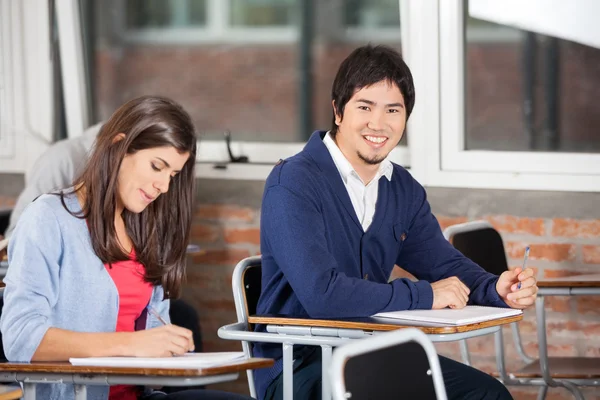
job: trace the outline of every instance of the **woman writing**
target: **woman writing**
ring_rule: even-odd
[[[20,218],[9,245],[9,270],[5,279],[4,306],[0,323],[6,357],[11,361],[65,361],[72,357],[128,356],[159,357],[183,354],[193,349],[192,333],[187,329],[161,322],[169,322],[169,299],[179,297],[185,272],[185,252],[189,237],[194,195],[194,171],[196,140],[190,116],[176,102],[160,97],[140,97],[121,106],[103,126],[85,168],[73,187],[56,193],[44,195],[32,202]],[[167,395],[132,386],[111,386],[92,386],[88,388],[88,399],[132,400],[137,399],[237,399],[242,397],[221,392],[193,390]],[[73,399],[73,386],[64,384],[37,385],[38,397],[46,399]]]

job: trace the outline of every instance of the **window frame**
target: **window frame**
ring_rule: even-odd
[[[48,2],[43,7],[34,2],[0,1],[0,33],[1,47],[0,62],[2,66],[2,88],[0,92],[0,120],[2,132],[0,139],[0,172],[5,173],[26,172],[52,141],[54,124],[53,63],[51,55],[50,16]]]
[[[409,33],[410,39],[404,47],[406,59],[415,77],[418,100],[408,126],[410,131],[418,133],[411,136],[412,171],[423,184],[431,186],[528,190],[585,191],[600,192],[600,154],[506,151],[464,150],[465,116],[464,13],[464,0],[458,0],[453,2],[434,0],[426,2],[410,2]]]

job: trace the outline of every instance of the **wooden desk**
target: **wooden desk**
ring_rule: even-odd
[[[24,400],[36,400],[36,383],[71,383],[75,385],[76,400],[85,400],[87,396],[87,385],[115,385],[119,384],[134,385],[173,386],[189,386],[204,385],[235,380],[239,377],[239,372],[259,368],[271,367],[275,363],[273,359],[253,358],[221,366],[199,369],[134,368],[112,367],[75,366],[67,362],[4,363],[0,363],[0,381],[7,382],[23,382]]]
[[[565,386],[578,399],[583,397],[577,386],[600,386],[600,361],[586,357],[548,357],[545,313],[545,296],[567,296],[600,295],[600,274],[588,274],[575,276],[545,279],[538,281],[538,296],[536,300],[536,310],[537,330],[539,349],[539,359],[528,365],[516,374],[517,377],[534,375],[541,376],[548,386]]]
[[[9,386],[4,385],[0,386],[0,400],[12,400],[19,399],[22,397],[23,393],[21,388],[17,386]]]
[[[445,335],[478,331],[486,328],[497,327],[514,322],[522,321],[522,315],[465,325],[453,326],[435,324],[417,323],[412,323],[395,319],[374,317],[362,318],[336,319],[318,319],[287,317],[278,315],[266,315],[256,316],[249,316],[249,323],[254,324],[289,326],[297,326],[331,328],[362,330],[368,332],[389,331],[412,327],[419,329],[429,335]]]
[[[567,277],[553,278],[548,278],[538,281],[538,288],[554,288],[558,287],[563,288],[578,288],[582,287],[595,288],[600,288],[600,274],[587,274],[585,275],[579,275]]]
[[[319,345],[322,349],[322,370],[325,375],[329,369],[332,355],[332,348],[343,344],[350,340],[370,337],[378,333],[412,327],[419,329],[428,335],[429,339],[434,342],[455,341],[494,333],[501,336],[501,326],[522,320],[522,315],[459,326],[453,326],[405,321],[394,319],[377,317],[337,319],[319,319],[287,317],[279,315],[255,315],[248,318],[249,324],[261,324],[266,325],[267,334],[259,332],[235,332],[236,326],[224,327],[219,330],[219,336],[227,339],[252,340],[254,336],[256,341],[281,343],[283,348],[284,399],[291,399],[291,392],[286,392],[286,388],[291,388],[293,383],[292,371],[293,345]],[[327,379],[322,379],[322,396],[323,400],[331,398],[330,384]]]

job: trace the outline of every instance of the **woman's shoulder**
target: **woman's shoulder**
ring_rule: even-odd
[[[66,193],[62,195],[60,193],[42,194],[28,205],[19,219],[19,223],[24,223],[37,224],[47,222],[51,220],[60,220],[68,216],[72,217],[81,211],[76,195],[72,193]],[[39,225],[37,227],[44,227]]]

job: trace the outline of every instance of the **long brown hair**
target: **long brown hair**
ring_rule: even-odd
[[[162,285],[166,298],[178,298],[185,275],[186,248],[189,239],[193,208],[195,175],[196,137],[193,124],[189,115],[178,103],[164,97],[144,96],[130,101],[119,107],[101,129],[89,159],[82,173],[74,182],[74,192],[84,190],[85,195],[81,214],[76,216],[86,219],[94,251],[103,262],[108,264],[129,259],[118,241],[114,223],[117,198],[117,178],[122,161],[125,155],[149,148],[172,146],[180,153],[189,152],[190,156],[181,171],[171,181],[168,192],[161,195],[137,215],[125,209],[122,214],[128,235],[132,240],[137,260],[145,266],[145,281],[155,285]],[[126,135],[122,140],[114,140],[119,133]]]

